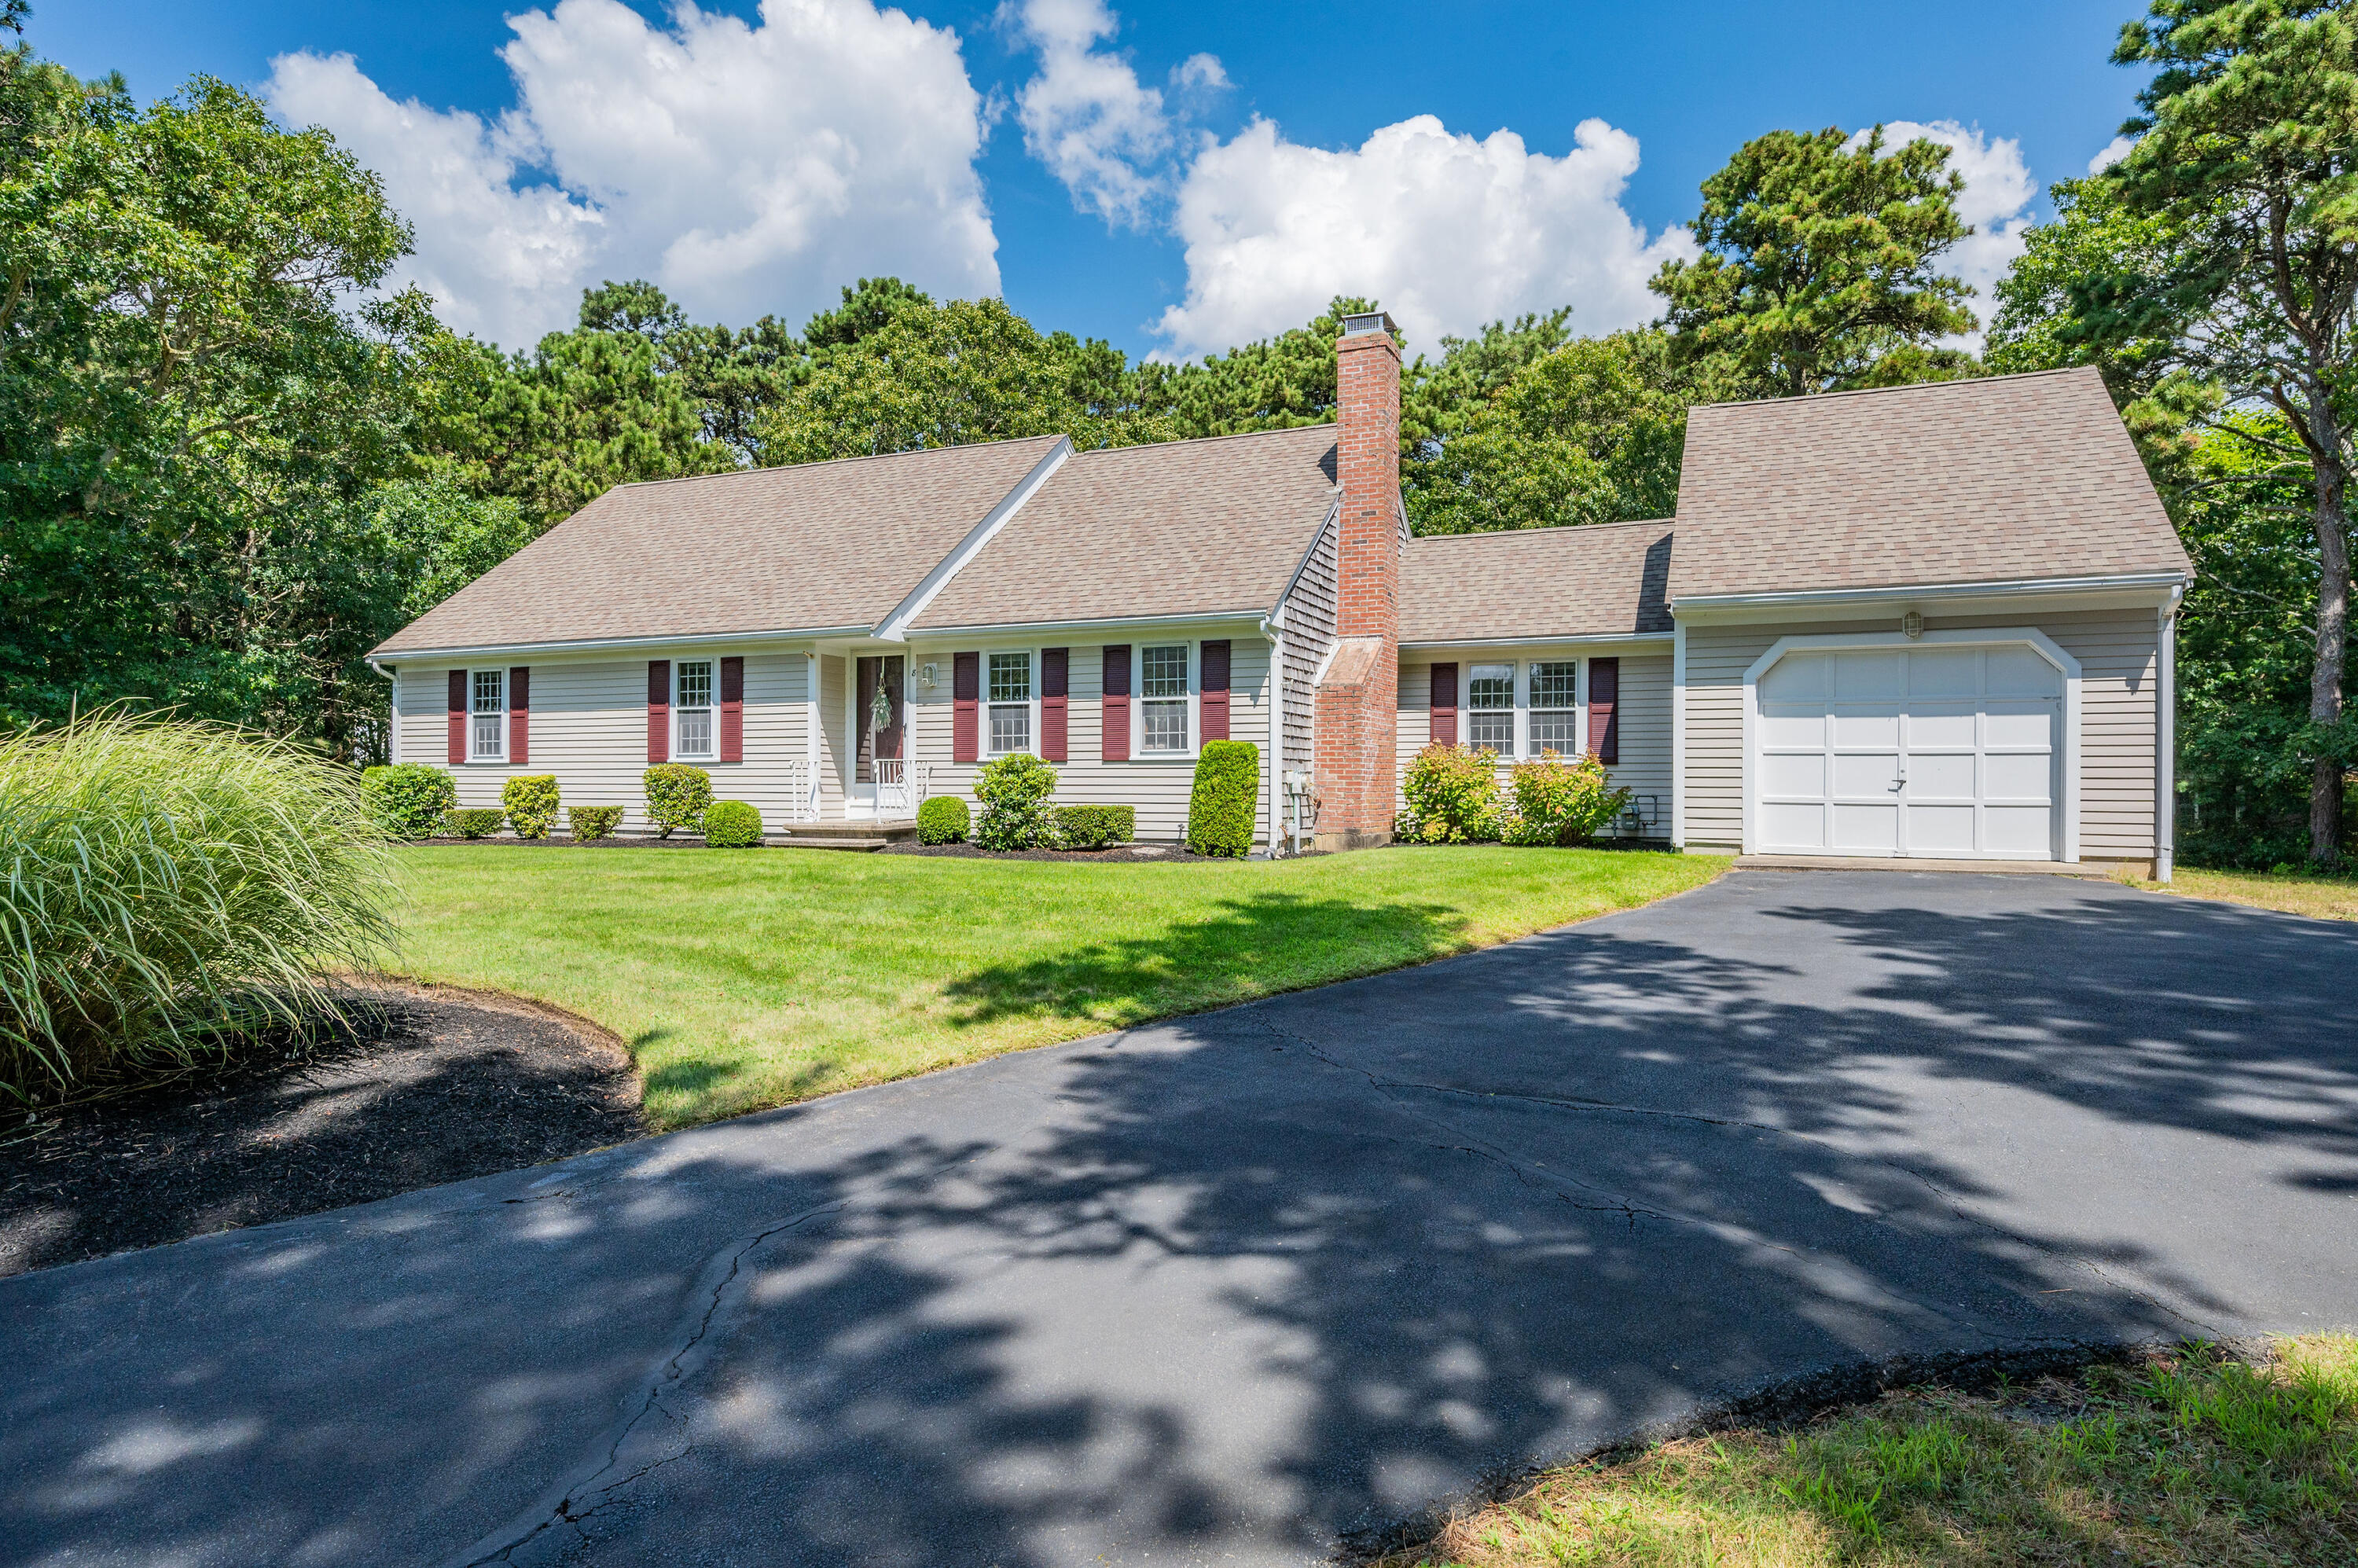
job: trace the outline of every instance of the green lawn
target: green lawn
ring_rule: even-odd
[[[1523,1496],[1455,1521],[1426,1544],[1385,1559],[1379,1568],[1550,1568],[1578,1563],[1712,1565],[1715,1568],[2030,1568],[2059,1564],[2113,1564],[2138,1568],[2342,1568],[2358,1560],[2358,1338],[2321,1335],[2278,1342],[2267,1362],[2249,1367],[2196,1346],[2140,1368],[2098,1368],[2085,1376],[1974,1397],[1928,1388],[1824,1417],[1794,1433],[1747,1427],[1656,1446],[1624,1461],[1573,1466],[1545,1476]]]
[[[2230,902],[2313,917],[2358,920],[2358,880],[2348,876],[2324,877],[2299,872],[2255,872],[2213,871],[2179,867],[2169,884],[2139,883],[2148,888],[2178,895]]]
[[[1424,961],[1684,891],[1717,876],[1725,860],[1616,851],[1416,848],[1276,862],[1148,863],[1025,862],[817,852],[532,849],[487,845],[406,850],[410,903],[395,971],[426,980],[494,988],[560,1005],[607,1025],[630,1044],[644,1077],[646,1111],[656,1126],[676,1127],[1025,1047]]]

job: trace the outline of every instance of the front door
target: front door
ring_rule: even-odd
[[[907,816],[907,781],[904,751],[905,709],[903,686],[904,659],[900,655],[858,657],[852,713],[854,774],[848,803],[849,816],[893,818]]]

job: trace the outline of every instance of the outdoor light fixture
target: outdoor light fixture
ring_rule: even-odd
[[[1904,636],[1910,640],[1920,639],[1923,630],[1922,616],[1919,611],[1909,610],[1904,613],[1901,625]]]
[[[929,689],[936,685],[936,665],[931,662],[918,667],[917,676],[920,686]]]

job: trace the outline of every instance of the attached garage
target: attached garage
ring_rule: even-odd
[[[1750,786],[1746,839],[1762,853],[2007,860],[2077,860],[2078,662],[2037,631],[1781,639],[1746,675],[1746,724]]]

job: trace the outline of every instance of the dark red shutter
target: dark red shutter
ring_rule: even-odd
[[[1130,756],[1130,645],[1108,645],[1102,649],[1102,682],[1101,758],[1108,762],[1126,762]]]
[[[979,715],[980,653],[956,653],[953,657],[953,762],[968,764],[979,760]]]
[[[454,766],[463,764],[467,759],[467,731],[469,696],[469,673],[461,668],[449,671],[448,701],[448,762]]]
[[[508,762],[511,766],[520,767],[529,765],[530,666],[512,666],[508,673],[509,740]]]
[[[647,760],[650,764],[661,764],[669,761],[669,700],[671,667],[669,660],[650,660],[647,668]]]
[[[1434,663],[1431,667],[1430,723],[1429,738],[1431,741],[1449,745],[1456,745],[1458,734],[1458,698],[1457,687],[1458,666],[1455,662]]]
[[[1617,764],[1617,704],[1618,658],[1597,658],[1589,660],[1589,729],[1590,749],[1605,764]]]
[[[1202,740],[1206,741],[1229,740],[1230,659],[1231,644],[1228,640],[1206,640],[1200,644],[1199,678]]]
[[[719,660],[720,689],[720,724],[719,761],[727,763],[741,762],[743,759],[743,724],[744,660],[741,655]]]
[[[1042,650],[1042,757],[1051,762],[1065,763],[1068,757],[1069,649],[1051,648]]]

